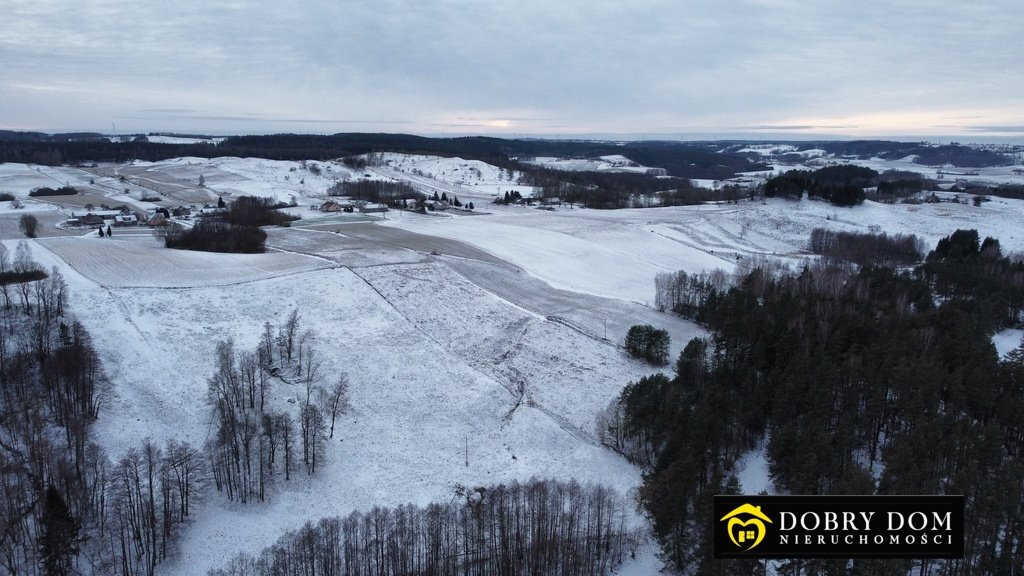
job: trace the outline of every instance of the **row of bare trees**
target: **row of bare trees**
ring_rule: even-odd
[[[815,228],[810,235],[809,248],[811,252],[822,255],[827,258],[854,263],[858,265],[870,265],[897,267],[904,266],[912,266],[922,260],[925,252],[924,241],[913,235],[874,233],[844,232],[819,228]]]
[[[116,574],[126,576],[153,576],[158,564],[167,558],[181,529],[189,517],[194,503],[201,498],[208,481],[208,477],[201,452],[187,443],[169,441],[163,449],[147,439],[140,448],[132,448],[109,470],[107,494],[96,523],[102,546],[96,548],[89,560],[95,574]]]
[[[5,299],[0,309],[0,573],[24,575],[83,574],[152,575],[158,562],[168,556],[179,528],[188,518],[193,501],[199,497],[205,477],[200,454],[190,446],[172,442],[162,449],[148,441],[112,464],[102,449],[92,441],[91,428],[99,414],[108,388],[100,359],[84,326],[68,317],[66,283],[56,267],[47,275],[31,257],[30,247],[24,242],[16,248],[13,265],[6,248],[0,243],[0,291]]]
[[[281,576],[301,574],[332,576],[456,575],[493,576],[528,574],[590,576],[607,574],[619,566],[627,555],[635,552],[636,536],[627,525],[624,499],[608,487],[547,480],[532,480],[524,484],[516,483],[458,491],[459,498],[445,504],[434,503],[422,508],[410,504],[394,508],[376,507],[365,513],[355,512],[344,518],[324,518],[283,536],[277,543],[255,555],[237,555],[223,568],[209,572],[211,576]]]
[[[661,311],[669,310],[678,314],[692,318],[712,293],[717,292],[721,293],[728,289],[732,281],[732,276],[719,268],[710,272],[702,273],[688,273],[684,271],[658,273],[655,278],[655,306]]]
[[[322,362],[315,346],[316,336],[312,329],[301,330],[299,312],[295,309],[276,331],[269,322],[265,323],[260,342],[253,351],[237,351],[232,339],[217,344],[215,371],[208,384],[208,400],[213,412],[215,433],[207,445],[214,485],[231,500],[240,502],[265,501],[270,488],[280,475],[287,482],[301,465],[311,476],[323,461],[327,438],[333,437],[337,416],[347,408],[348,380],[346,374],[338,374],[329,386],[324,386],[325,375]],[[296,390],[297,413],[290,408],[272,409],[268,401],[272,382],[294,386]]]

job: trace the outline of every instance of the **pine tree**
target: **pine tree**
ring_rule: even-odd
[[[41,531],[38,542],[38,547],[43,573],[49,576],[63,576],[71,573],[72,560],[79,553],[78,542],[80,522],[73,517],[67,505],[57,489],[52,484],[47,487],[43,499],[42,513],[39,520]]]

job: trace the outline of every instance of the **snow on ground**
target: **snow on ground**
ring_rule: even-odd
[[[439,218],[408,215],[381,223],[428,235],[461,240],[518,265],[549,284],[559,288],[642,303],[653,303],[653,278],[658,272],[682,270],[696,272],[720,268],[732,272],[737,262],[741,267],[753,256],[805,258],[811,230],[818,227],[846,231],[915,234],[924,240],[929,251],[942,238],[961,228],[975,228],[983,236],[998,237],[1005,251],[1024,250],[1024,236],[1019,223],[1024,220],[1024,201],[996,198],[980,206],[950,203],[913,205],[905,204],[889,205],[868,201],[857,207],[839,208],[822,201],[769,199],[765,202],[607,211],[563,208],[550,212],[520,207],[490,207],[494,214],[476,218]]]
[[[764,441],[761,446],[744,454],[736,464],[737,478],[741,486],[742,494],[758,494],[763,491],[770,494],[774,493],[774,487],[769,474],[769,468],[765,452]]]
[[[593,442],[593,416],[630,381],[651,372],[606,342],[530,312],[476,286],[442,260],[383,241],[360,259],[345,254],[374,248],[371,239],[345,234],[343,224],[340,233],[293,229],[274,230],[275,244],[287,250],[254,256],[167,251],[145,236],[50,238],[30,242],[43,266],[60,265],[71,287],[73,312],[90,329],[114,388],[96,424],[98,439],[115,456],[149,436],[160,442],[171,437],[201,444],[211,432],[203,399],[217,341],[233,337],[241,349],[254,347],[265,319],[279,325],[292,309],[299,308],[304,326],[314,329],[328,381],[341,370],[351,375],[353,410],[339,422],[325,465],[313,479],[300,474],[263,505],[232,506],[213,493],[184,535],[180,559],[160,568],[163,574],[201,574],[240,550],[255,551],[310,519],[383,505],[450,500],[455,483],[478,485],[536,476],[606,483],[626,493],[640,484],[639,471]],[[641,303],[653,302],[653,277],[662,271],[742,268],[747,258],[763,255],[802,257],[812,228],[918,234],[929,246],[960,227],[999,238],[1005,251],[1024,249],[1024,202],[996,198],[980,207],[959,204],[885,205],[868,202],[854,208],[836,208],[824,202],[773,200],[724,205],[606,211],[561,208],[551,212],[516,206],[489,206],[489,215],[456,218],[403,214],[380,224],[460,241],[511,262],[554,287]],[[236,159],[182,159],[128,167],[171,189],[188,189],[202,173],[210,190],[271,196],[283,200],[329,184],[329,176],[314,178],[299,163]],[[59,184],[89,175],[84,172],[0,164],[0,191]],[[768,488],[763,450],[745,455],[740,478],[747,492]],[[417,176],[419,185],[453,191],[508,184],[488,180],[502,175],[479,168],[478,184],[462,186],[451,168],[444,181]],[[624,568],[623,574],[652,574],[660,565],[650,544]],[[294,410],[298,386],[279,383],[271,399],[275,408]],[[1021,331],[997,334],[1000,353],[1020,342]],[[377,168],[385,177],[414,177],[392,166]],[[331,165],[330,176],[342,176],[343,167]]]
[[[466,282],[441,263],[291,271],[290,275],[244,281],[253,264],[228,260],[219,267],[240,277],[229,286],[199,286],[212,278],[206,268],[208,255],[194,254],[201,263],[175,260],[154,265],[146,273],[118,282],[117,277],[161,252],[174,256],[179,253],[116,237],[111,240],[84,238],[48,239],[34,244],[45,266],[60,263],[70,280],[74,313],[91,332],[115,388],[96,425],[97,438],[115,457],[147,436],[159,442],[175,437],[200,445],[211,432],[203,399],[217,341],[233,337],[241,350],[255,347],[264,319],[278,325],[297,306],[304,326],[314,329],[327,380],[344,370],[352,379],[352,410],[340,420],[323,468],[311,479],[300,473],[288,486],[279,486],[268,504],[246,506],[227,505],[220,494],[212,493],[181,541],[181,558],[161,567],[162,574],[200,574],[240,551],[256,551],[307,520],[382,505],[450,500],[455,484],[479,485],[537,476],[605,483],[625,493],[640,484],[639,471],[593,441],[593,414],[629,381],[650,372],[610,345],[525,312]],[[288,399],[300,394],[299,386],[277,383],[272,401],[277,408],[298,410]],[[177,284],[156,271],[162,266],[188,271]],[[102,265],[82,253],[95,252],[116,264]],[[139,281],[147,287],[120,287]]]
[[[88,186],[90,175],[74,167],[57,167],[11,163],[0,163],[0,193],[9,193],[20,199],[27,198],[30,191],[41,187],[58,188],[64,186]]]
[[[865,201],[862,205],[850,208],[837,208],[825,202],[808,200],[790,201],[779,199],[741,204],[738,210],[723,209],[721,217],[739,224],[758,238],[755,242],[772,251],[799,250],[806,248],[810,233],[816,227],[847,231],[868,232],[873,228],[886,233],[914,234],[923,239],[930,251],[941,238],[960,228],[976,228],[982,237],[991,236],[999,239],[1005,252],[1024,249],[1024,230],[1020,226],[1024,213],[1024,201],[998,198],[979,207],[968,204],[943,203],[914,205],[906,204],[891,205]]]
[[[581,347],[581,334],[512,305],[475,286],[444,264],[426,263],[388,267],[361,268],[357,273],[368,281],[407,318],[438,343],[470,365],[506,387],[515,398],[552,416],[572,435],[592,441],[594,416],[619,394],[625,382],[621,380],[624,370],[645,374],[655,372],[651,368],[624,358],[613,343],[600,342],[594,339],[591,345]],[[428,302],[420,300],[417,295],[434,293],[439,285],[446,287],[437,297]],[[460,299],[457,303],[441,299],[446,295]]]
[[[520,174],[516,172],[510,173],[503,169],[478,160],[468,160],[457,157],[450,158],[434,156],[391,153],[383,153],[378,155],[386,166],[400,172],[424,176],[448,184],[471,185],[490,184],[495,185],[516,183]]]
[[[337,181],[352,178],[352,172],[342,164],[331,161],[311,161],[305,162],[269,160],[254,158],[220,157],[212,159],[186,157],[154,163],[150,171],[164,173],[174,177],[198,183],[201,174],[204,179],[205,187],[216,194],[228,196],[251,195],[273,198],[278,201],[289,202],[293,196],[297,199],[320,198],[325,196],[329,187]]]
[[[641,303],[652,303],[654,298],[654,277],[659,272],[687,269],[693,271],[723,268],[731,271],[732,262],[682,244],[639,225],[615,223],[614,215],[587,210],[587,215],[601,218],[576,217],[564,211],[555,213],[532,211],[528,213],[489,216],[484,218],[415,218],[393,219],[383,223],[419,233],[461,240],[518,265],[554,287]]]
[[[538,157],[531,159],[521,159],[523,163],[557,170],[570,171],[615,172],[624,172],[644,174],[651,173],[652,167],[643,166],[622,155],[608,155],[597,158],[581,159],[570,159],[550,157]]]
[[[1013,351],[1024,344],[1024,330],[1018,329],[1007,329],[998,333],[993,336],[993,342],[1000,357],[1004,359]]]
[[[815,149],[798,152],[805,160],[797,163],[787,161],[773,160],[775,174],[794,169],[803,170],[813,170],[829,164],[848,164],[870,168],[880,173],[892,170],[920,173],[923,177],[951,184],[959,180],[969,183],[985,185],[1004,184],[1024,184],[1024,165],[999,166],[978,168],[957,168],[945,166],[931,166],[914,163],[917,156],[913,155],[893,160],[878,158],[865,159],[841,157],[825,154],[824,151]],[[775,154],[770,149],[766,148],[753,151],[766,155]]]
[[[209,138],[174,136],[159,135],[147,135],[147,140],[152,143],[189,145],[187,144],[218,144],[225,139],[221,137]]]
[[[664,562],[660,559],[661,551],[652,535],[646,541],[642,542],[634,558],[628,558],[624,561],[622,566],[614,573],[618,576],[655,576],[661,573],[666,566]]]
[[[796,152],[798,148],[794,145],[782,144],[751,144],[743,148],[736,150],[735,153],[743,154],[744,153],[752,153],[767,157]]]
[[[77,271],[101,286],[122,288],[139,287],[172,288],[181,287],[224,286],[253,280],[287,275],[334,265],[328,261],[299,254],[280,252],[270,252],[262,254],[225,254],[166,249],[150,237],[129,236],[120,230],[111,238],[100,238],[96,236],[40,239],[39,243],[51,250]]]
[[[535,191],[534,187],[517,184],[521,173],[514,171],[510,173],[506,170],[480,161],[424,155],[415,155],[392,153],[378,154],[383,164],[366,169],[368,174],[389,179],[406,181],[419,191],[429,195],[446,193],[449,197],[458,196],[462,202],[473,201],[479,205],[482,198],[488,200],[505,192],[517,191],[524,197],[531,197]],[[480,210],[484,206],[476,206]]]
[[[0,201],[0,214],[7,215],[19,215],[25,213],[54,212],[58,210],[54,205],[43,203],[33,200],[17,200],[21,203],[19,207],[14,207],[10,201]]]

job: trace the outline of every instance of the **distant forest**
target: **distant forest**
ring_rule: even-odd
[[[165,144],[150,142],[144,136],[125,142],[113,142],[98,134],[77,134],[49,135],[38,133],[0,131],[0,161],[54,165],[99,162],[124,162],[135,159],[155,161],[184,156],[209,158],[223,156],[252,157],[280,160],[324,160],[375,152],[395,152],[444,156],[478,160],[501,167],[530,172],[531,167],[518,163],[515,158],[542,156],[584,158],[620,153],[643,165],[665,168],[668,174],[676,177],[720,179],[732,177],[736,172],[764,169],[768,167],[738,155],[718,152],[715,145],[704,143],[642,141],[622,143],[589,141],[506,139],[487,137],[433,138],[399,134],[344,133],[326,136],[289,134],[229,137],[219,144]]]
[[[887,160],[897,160],[911,155],[916,156],[915,163],[928,166],[935,166],[948,164],[959,167],[972,167],[977,168],[1012,165],[1014,160],[1008,155],[991,149],[980,149],[955,143],[935,146],[927,144],[877,140],[855,140],[853,141],[809,141],[787,142],[802,151],[818,149],[837,156],[853,157],[864,160],[877,157]],[[728,144],[723,151],[733,153],[749,146],[750,142]],[[785,161],[798,161],[805,158],[797,153],[780,157]],[[742,153],[753,160],[760,160],[760,154]]]

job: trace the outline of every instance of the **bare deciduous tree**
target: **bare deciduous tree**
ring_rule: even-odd
[[[329,438],[333,438],[336,418],[338,414],[343,413],[348,409],[349,405],[348,391],[349,389],[349,380],[347,374],[341,373],[330,389],[318,389],[322,404],[325,410],[330,416]]]

